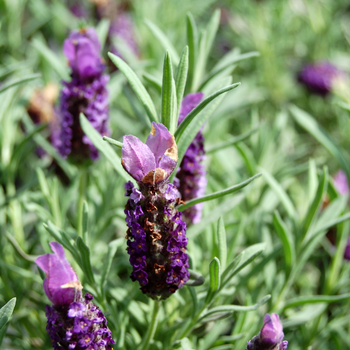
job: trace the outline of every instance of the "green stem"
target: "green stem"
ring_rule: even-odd
[[[80,181],[79,184],[79,193],[77,211],[78,211],[77,216],[77,229],[78,235],[82,237],[83,235],[83,208],[84,204],[87,181],[87,176],[85,169],[82,170]]]
[[[146,335],[141,344],[140,349],[141,350],[147,350],[152,340],[156,330],[158,322],[158,319],[160,307],[160,302],[156,301],[153,301],[153,309],[151,317],[151,321],[148,328]]]

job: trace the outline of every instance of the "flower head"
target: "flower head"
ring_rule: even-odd
[[[44,290],[50,301],[55,305],[67,305],[73,302],[78,294],[80,294],[83,287],[79,281],[75,272],[67,260],[62,246],[59,243],[53,242],[49,244],[54,254],[46,254],[38,257],[35,262],[46,274],[46,278],[44,281]]]
[[[349,192],[349,188],[347,176],[343,170],[339,170],[335,176],[334,177],[334,184],[336,188],[341,195],[347,195]]]
[[[171,135],[165,126],[159,123],[152,122],[152,129],[145,144],[136,137],[131,135],[124,136],[123,140],[122,157],[122,164],[124,168],[133,178],[139,182],[153,184],[158,183],[167,179],[175,168],[177,161],[177,147],[173,135]]]
[[[339,69],[329,62],[324,61],[314,64],[306,65],[299,74],[298,77],[299,82],[306,86],[310,91],[321,96],[325,96],[333,90],[333,85],[340,77],[344,76],[344,72],[340,71]]]
[[[272,315],[266,314],[264,320],[264,324],[258,336],[253,337],[253,339],[248,342],[246,350],[283,350],[287,349],[288,345],[288,341],[283,341],[284,335],[283,331],[283,327],[278,315],[273,313]]]
[[[63,47],[64,53],[67,58],[74,75],[78,75],[80,78],[85,79],[94,78],[103,72],[104,66],[100,56],[101,46],[96,31],[92,28],[85,28],[78,31],[75,31],[70,34],[69,38],[65,40]]]

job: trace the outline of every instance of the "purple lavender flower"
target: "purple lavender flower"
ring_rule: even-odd
[[[334,184],[340,195],[347,195],[349,192],[349,188],[347,176],[343,170],[339,170],[335,176],[334,177]]]
[[[264,324],[259,334],[260,335],[255,336],[248,342],[246,350],[283,350],[287,349],[288,345],[288,341],[283,341],[284,336],[282,324],[277,314],[266,314],[264,320]]]
[[[133,135],[123,136],[122,164],[125,169],[138,183],[139,189],[135,188],[130,181],[125,186],[125,195],[129,197],[125,210],[127,227],[128,251],[133,269],[131,279],[139,282],[142,292],[154,299],[158,300],[167,298],[185,283],[189,278],[189,269],[188,257],[186,253],[187,240],[186,235],[186,225],[182,220],[182,215],[175,207],[181,202],[179,193],[176,187],[168,182],[168,178],[176,166],[177,160],[177,148],[174,138],[163,124],[152,123],[152,130],[145,144]]]
[[[49,244],[55,254],[47,254],[37,257],[36,264],[46,273],[46,278],[44,281],[44,290],[49,299],[54,304],[51,306],[46,306],[46,314],[48,321],[46,328],[52,341],[53,347],[56,350],[68,349],[111,350],[111,344],[114,344],[110,331],[107,326],[107,320],[99,308],[92,302],[93,296],[87,292],[83,298],[81,291],[83,288],[75,272],[70,265],[65,255],[63,248],[59,243],[54,242]]]
[[[344,253],[344,259],[350,261],[350,235],[348,238],[346,247]]]
[[[199,131],[186,151],[177,173],[174,183],[179,190],[183,201],[187,201],[204,195],[207,183],[206,178],[206,173],[203,163],[205,159],[204,142],[204,138],[201,131]],[[194,93],[186,96],[182,102],[179,118],[179,124],[183,121],[188,114],[199,104],[203,97],[203,93]],[[196,223],[200,222],[202,214],[203,203],[199,203],[187,209],[183,212],[186,223]]]
[[[104,70],[105,66],[100,55],[101,48],[98,39],[97,34],[93,28],[88,28],[73,32],[65,42],[63,49],[72,70],[70,82],[63,82],[63,88],[61,92],[60,115],[60,128],[59,137],[52,137],[52,142],[59,151],[63,157],[71,156],[76,161],[82,161],[90,156],[94,161],[98,156],[98,152],[88,137],[84,134],[80,125],[79,118],[80,113],[84,113],[87,118],[97,131],[102,135],[109,135],[108,122],[109,114],[108,105],[108,92],[106,86],[110,76],[102,74]]]
[[[325,96],[333,90],[333,85],[335,80],[343,76],[344,72],[340,71],[337,67],[328,62],[324,61],[319,63],[306,65],[298,75],[298,81],[304,85],[312,92],[321,96]]]

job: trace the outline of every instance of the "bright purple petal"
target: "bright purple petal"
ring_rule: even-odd
[[[122,159],[122,164],[127,172],[132,176],[135,180],[140,181],[151,171],[156,169],[156,163],[155,158],[150,148],[136,137],[131,135],[123,136]]]
[[[273,344],[279,343],[283,338],[284,336],[282,324],[279,319],[279,316],[276,314],[271,314],[271,316],[267,314],[264,319],[264,326],[262,327],[260,335],[262,340],[264,343]]]
[[[152,125],[152,129],[147,139],[146,144],[154,154],[156,161],[156,166],[159,167],[160,162],[163,156],[167,150],[173,147],[174,143],[174,139],[166,127],[162,124],[153,122]]]
[[[339,170],[335,176],[334,177],[334,184],[336,188],[341,195],[345,195],[349,193],[349,188],[347,176],[343,170]]]
[[[81,285],[75,272],[70,265],[65,255],[63,248],[60,244],[54,242],[49,244],[55,254],[46,254],[37,258],[35,263],[46,273],[46,278],[44,281],[44,290],[50,300],[56,305],[68,304],[72,302],[76,293],[82,289]]]

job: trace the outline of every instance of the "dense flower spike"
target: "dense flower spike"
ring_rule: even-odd
[[[167,180],[176,165],[177,159],[177,149],[174,138],[162,124],[153,123],[151,132],[145,144],[132,135],[124,136],[122,152],[122,163],[125,169],[138,183],[139,189],[135,188],[131,182],[126,183],[125,187],[126,191],[125,195],[129,197],[125,210],[126,217],[128,246],[127,250],[130,256],[130,262],[133,268],[131,279],[140,283],[142,292],[157,300],[166,299],[186,282],[189,278],[189,269],[188,257],[186,253],[187,240],[186,236],[186,225],[182,220],[182,214],[175,208],[180,202],[180,195],[176,187]]]
[[[282,324],[277,314],[266,314],[264,320],[264,324],[259,334],[249,341],[248,342],[246,350],[283,350],[287,349],[288,345],[288,341],[283,340],[284,336]]]
[[[336,80],[344,76],[344,72],[340,71],[337,67],[328,62],[322,62],[314,64],[306,65],[298,75],[298,80],[304,85],[312,92],[321,96],[325,96],[333,90],[333,86]]]
[[[60,244],[54,242],[49,244],[55,254],[46,254],[37,258],[36,263],[46,274],[46,278],[44,281],[44,289],[49,299],[53,302],[53,306],[46,306],[46,314],[48,321],[46,328],[52,341],[53,347],[56,350],[70,349],[107,350],[112,350],[111,346],[114,342],[111,337],[111,332],[107,326],[107,320],[99,308],[92,302],[93,296],[88,293],[83,297],[81,292],[83,287],[81,285],[75,272],[70,265],[66,258],[63,248]]]
[[[88,137],[84,134],[80,125],[79,118],[80,113],[84,113],[87,118],[97,131],[102,135],[108,135],[108,92],[106,87],[109,77],[102,74],[104,70],[105,66],[100,55],[101,49],[97,34],[93,28],[88,28],[73,32],[65,42],[63,49],[72,70],[70,82],[63,82],[63,88],[61,94],[61,100],[59,113],[61,130],[59,136],[52,139],[53,144],[58,148],[62,156],[69,156],[74,157],[75,161],[83,160],[89,157],[95,160],[98,156],[98,152]]]
[[[176,178],[174,182],[181,194],[182,200],[186,201],[203,196],[207,185],[206,174],[204,167],[205,154],[204,147],[204,138],[201,131],[199,131],[186,151],[177,173]],[[183,121],[188,114],[199,104],[203,97],[203,93],[194,93],[186,96],[182,102],[179,118],[179,124]],[[199,203],[182,212],[187,223],[197,223],[201,220],[203,203]]]

